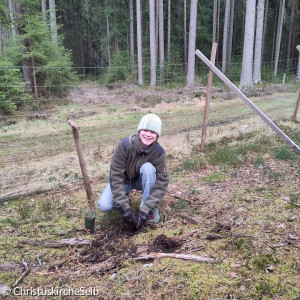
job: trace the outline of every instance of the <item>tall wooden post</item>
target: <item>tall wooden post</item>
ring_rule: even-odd
[[[295,108],[293,116],[293,120],[295,121],[297,116],[297,113],[300,101],[300,90],[299,88],[299,92]]]

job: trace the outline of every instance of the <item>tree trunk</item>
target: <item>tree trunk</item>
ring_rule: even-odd
[[[230,9],[230,0],[226,0],[225,13],[224,19],[223,38],[223,42],[222,61],[222,73],[224,73],[225,75],[227,59],[228,43],[228,31],[229,27]]]
[[[87,31],[88,47],[88,67],[91,67],[92,65],[92,60],[91,62],[92,57],[92,53],[91,40],[90,30],[89,13],[89,5],[88,0],[85,0],[86,8],[87,27]]]
[[[141,5],[140,0],[136,0],[136,6],[137,24],[137,43],[138,69],[138,80],[140,85],[143,85],[143,71],[142,52],[142,32],[141,27],[142,29],[141,18]]]
[[[171,57],[170,53],[171,49],[170,51],[171,45],[171,0],[168,0],[168,21],[167,38],[167,51],[168,61],[170,61],[170,55]]]
[[[38,91],[36,78],[35,65],[33,55],[31,59],[32,64],[32,68],[33,84],[33,90],[36,98],[38,98]]]
[[[296,77],[296,82],[300,82],[300,45],[297,45],[296,49],[298,50],[298,63]]]
[[[266,36],[267,23],[268,17],[269,0],[266,0],[265,9],[263,30],[262,47],[262,61],[264,58],[264,47]]]
[[[186,73],[187,71],[187,25],[186,21],[187,23],[186,16],[186,0],[184,0],[184,66]]]
[[[190,17],[189,37],[188,56],[188,60],[187,81],[187,87],[190,87],[194,85],[195,71],[195,53],[196,35],[197,15],[197,4],[198,0],[191,0]]]
[[[156,0],[155,3],[155,33],[156,49],[156,53],[157,65],[159,62],[159,1],[161,0]]]
[[[8,0],[9,6],[9,13],[11,24],[11,26],[12,36],[16,36],[16,28],[14,14],[13,0]]]
[[[52,33],[52,43],[56,44],[57,42],[57,30],[56,15],[56,11],[55,0],[49,0],[50,19],[50,26]]]
[[[3,45],[2,38],[3,38],[2,25],[0,21],[0,56],[2,56],[3,50]]]
[[[218,0],[214,0],[213,11],[213,26],[212,43],[216,42],[216,38],[217,24],[217,14],[218,8],[217,10],[218,4]]]
[[[46,0],[42,0],[41,2],[42,8],[42,13],[43,21],[46,22],[47,18],[46,13],[47,9],[47,5]]]
[[[256,1],[251,0],[247,0],[246,7],[245,29],[244,38],[243,53],[242,66],[242,70],[240,82],[240,89],[252,87],[253,86],[252,71],[253,57],[254,39],[255,17],[255,9]]]
[[[30,63],[29,59],[23,59],[22,64],[23,73],[26,89],[28,92],[32,92],[32,88],[34,85],[32,81],[31,75],[30,72]],[[21,23],[22,23],[22,16],[24,12],[20,3],[16,3],[16,12],[18,17],[17,18],[18,31],[23,34],[22,30],[23,31]],[[24,45],[24,41],[22,40],[19,42],[23,45]]]
[[[274,64],[274,75],[276,76],[278,71],[278,67],[280,51],[281,39],[283,23],[284,12],[285,0],[280,0],[279,12],[278,16],[278,20],[276,36],[275,53]]]
[[[296,1],[294,0],[292,0],[291,8],[291,12],[289,28],[288,46],[287,55],[287,59],[289,66],[290,64],[289,60],[291,59],[291,55],[292,41],[292,37],[294,32],[293,29],[294,18],[295,10],[295,5]]]
[[[229,31],[228,46],[228,58],[227,60],[229,65],[231,64],[232,54],[233,37],[233,33],[235,13],[235,0],[230,0],[232,1],[231,4],[230,21]]]
[[[255,84],[261,82],[261,72],[262,52],[262,44],[263,34],[264,14],[264,0],[258,0],[257,11],[256,31],[255,42],[254,60],[253,71],[253,81]]]
[[[129,6],[130,22],[130,38],[129,36],[130,42],[130,51],[133,63],[134,61],[134,24],[133,19],[134,21],[133,10],[133,0],[129,0]]]
[[[218,5],[217,20],[217,34],[216,39],[217,45],[216,60],[217,62],[218,60],[219,51],[218,53],[219,42],[219,38],[220,24],[220,0],[218,0]]]
[[[108,15],[106,15],[106,26],[107,40],[106,38],[107,42],[107,50],[108,66],[110,70],[111,64],[111,59],[110,44],[110,37],[109,22]]]
[[[155,28],[155,0],[149,0],[149,8],[150,36],[150,54],[151,68],[150,85],[155,86],[156,84],[156,61],[157,63],[156,54],[156,47]]]
[[[159,16],[158,14],[159,22],[159,55],[160,73],[160,79],[162,80],[164,76],[163,77],[164,65],[164,23],[163,4],[163,0],[159,0]]]

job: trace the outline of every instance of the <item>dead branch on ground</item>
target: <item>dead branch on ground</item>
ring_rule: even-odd
[[[86,240],[79,238],[71,238],[69,239],[63,239],[56,241],[52,242],[40,241],[23,241],[19,243],[22,244],[28,244],[32,245],[48,247],[53,248],[57,248],[69,246],[79,246],[88,245],[90,246],[92,241],[90,240]]]
[[[146,260],[166,258],[173,258],[186,260],[190,260],[198,262],[217,263],[217,260],[212,258],[199,256],[197,255],[180,254],[172,253],[151,253],[138,257],[132,259],[137,260]]]

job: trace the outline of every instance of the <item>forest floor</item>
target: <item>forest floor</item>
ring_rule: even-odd
[[[45,119],[26,120],[26,132],[20,129],[25,127],[22,120],[12,124],[4,123],[0,129],[0,136],[8,145],[14,145],[14,154],[5,153],[10,160],[19,155],[15,148],[30,137],[31,154],[26,153],[28,166],[24,175],[20,163],[7,162],[0,173],[2,191],[0,221],[1,226],[0,249],[0,291],[10,293],[5,299],[58,299],[92,298],[99,299],[300,299],[300,189],[300,157],[289,148],[233,95],[222,88],[214,89],[208,143],[203,153],[199,152],[201,130],[195,125],[196,113],[203,113],[205,88],[144,89],[133,86],[111,89],[103,88],[93,89],[85,85],[68,95],[71,102],[62,107],[54,106],[45,107]],[[124,126],[133,131],[141,116],[150,111],[160,114],[165,124],[160,142],[167,152],[167,163],[171,178],[167,193],[159,208],[161,218],[159,224],[147,226],[137,231],[125,225],[117,212],[104,214],[97,209],[95,233],[91,233],[83,227],[87,203],[72,138],[61,138],[69,129],[65,119],[72,118],[82,126],[81,134],[88,166],[97,165],[88,169],[96,202],[107,181],[110,158],[114,143],[125,133]],[[247,93],[249,97],[296,143],[300,146],[300,122],[290,120],[298,94],[296,86],[259,87]],[[133,191],[131,198],[132,209],[137,212],[141,196],[141,192]],[[55,145],[55,153],[50,152],[49,143],[38,143],[35,149],[35,140],[43,141],[48,139]],[[31,188],[52,183],[46,191]],[[35,191],[21,196],[13,191],[19,190]],[[101,140],[100,149],[95,140]],[[103,137],[99,131],[107,132]]]

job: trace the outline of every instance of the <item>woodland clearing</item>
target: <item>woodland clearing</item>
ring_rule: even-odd
[[[1,245],[0,284],[4,287],[30,289],[97,289],[94,299],[300,299],[300,233],[300,190],[300,157],[293,152],[240,100],[223,88],[213,88],[207,143],[204,153],[199,152],[203,111],[205,99],[205,88],[143,88],[135,86],[103,88],[87,82],[70,93],[64,104],[44,102],[35,112],[28,109],[20,118],[1,119],[0,136],[0,203]],[[80,127],[80,137],[96,202],[108,180],[109,162],[114,145],[118,139],[135,132],[140,116],[149,112],[160,114],[164,124],[163,133],[159,141],[167,153],[167,163],[171,178],[167,193],[160,207],[161,222],[135,231],[124,225],[117,212],[104,214],[97,210],[95,235],[83,228],[87,202],[72,135],[66,120],[73,119]],[[299,86],[294,85],[260,86],[248,93],[249,98],[281,128],[296,144],[300,145],[300,122],[291,120]],[[134,210],[138,209],[141,194],[134,190],[131,200]],[[22,295],[21,299],[50,299],[44,295]],[[74,295],[54,295],[52,299],[76,299]],[[6,299],[21,298],[13,293]],[[195,257],[204,258],[208,261],[196,261]]]

